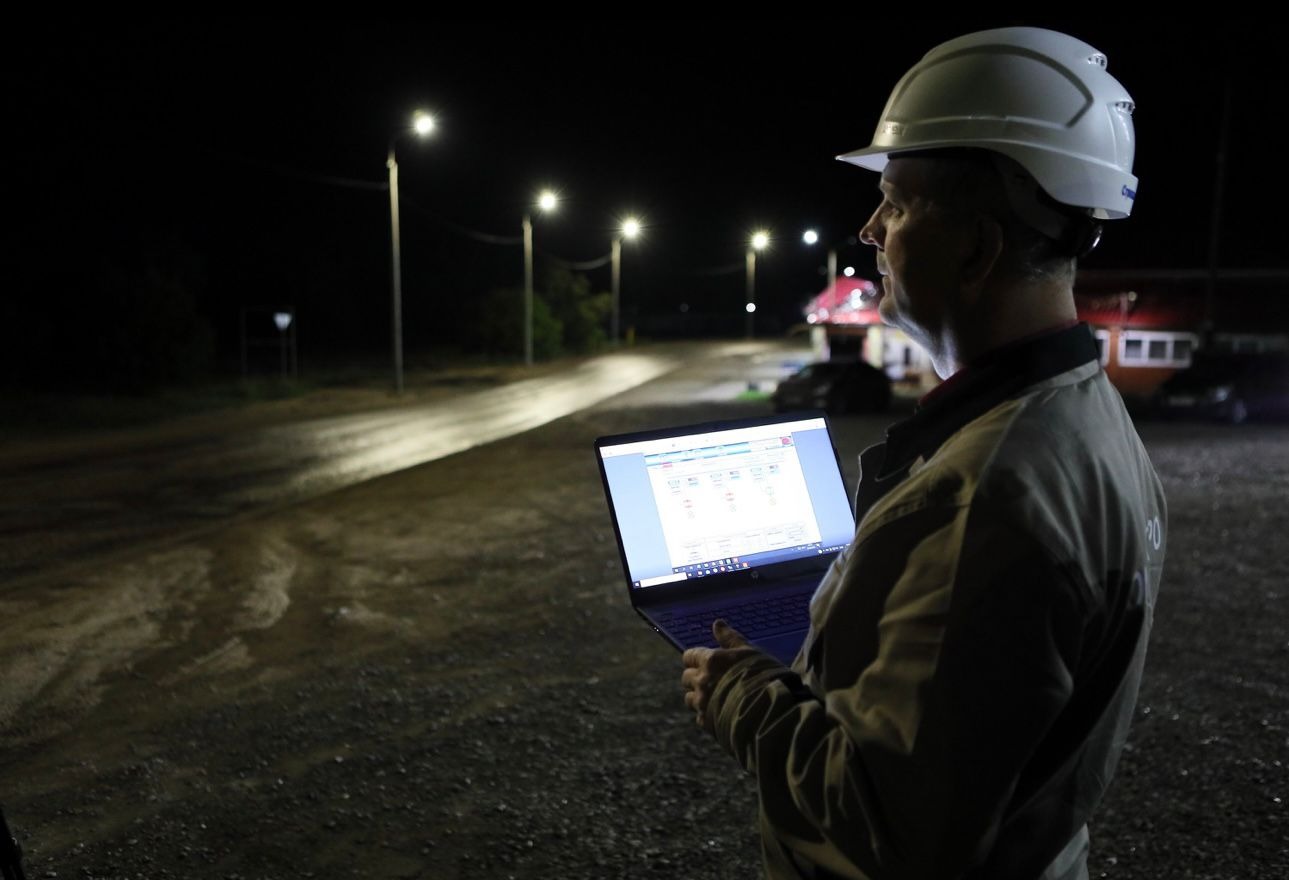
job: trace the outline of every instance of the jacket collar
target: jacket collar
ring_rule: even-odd
[[[956,374],[920,401],[912,416],[891,426],[887,431],[883,461],[877,475],[878,480],[904,469],[919,456],[929,457],[947,439],[968,423],[1030,386],[1100,358],[1096,342],[1086,323],[1078,323],[1007,344],[986,354]]]

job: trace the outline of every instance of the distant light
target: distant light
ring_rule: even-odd
[[[273,317],[276,325],[279,330],[285,332],[291,324],[293,317],[292,313],[288,312],[276,312]]]
[[[810,230],[806,230],[803,235],[803,241],[807,244],[812,245],[818,243],[818,233],[812,229]]]
[[[436,122],[433,116],[428,113],[419,110],[414,116],[413,121],[413,129],[419,135],[424,136],[429,134],[436,129]]]
[[[750,302],[745,305],[746,312],[752,313],[756,311],[756,304]]]
[[[757,231],[752,238],[752,245],[754,249],[761,250],[767,247],[769,242],[769,234],[764,231]]]
[[[553,211],[558,202],[558,198],[554,192],[550,190],[545,190],[540,194],[538,203],[540,208],[545,211]]]
[[[854,267],[848,266],[843,269],[843,275],[847,277],[852,277],[855,275],[855,271]]]
[[[817,322],[818,320],[817,316],[813,313],[807,314],[807,322],[812,324]]]
[[[630,217],[623,221],[622,226],[622,233],[627,238],[635,238],[639,233],[641,229],[641,224],[636,218]]]

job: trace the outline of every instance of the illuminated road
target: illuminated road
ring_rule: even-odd
[[[144,435],[128,444],[95,442],[0,457],[0,582],[9,582],[103,554],[136,549],[143,543],[180,534],[234,515],[314,496],[405,469],[528,430],[649,383],[684,366],[687,379],[659,386],[669,400],[698,399],[715,394],[729,400],[737,391],[740,379],[773,347],[757,343],[662,348],[650,353],[617,353],[590,360],[566,371],[427,403],[277,425],[172,434]],[[634,405],[630,394],[619,405]]]

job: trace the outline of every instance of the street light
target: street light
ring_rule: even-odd
[[[758,231],[751,237],[749,247],[746,253],[746,335],[748,339],[753,338],[753,332],[754,314],[756,310],[755,297],[755,276],[756,252],[767,247],[770,241],[768,232]]]
[[[836,274],[837,253],[835,247],[829,246],[827,254],[827,284],[830,288],[835,282]],[[812,229],[808,229],[803,234],[803,241],[808,245],[813,245],[817,243],[819,239],[818,233]]]
[[[293,377],[297,375],[296,362],[296,348],[294,340],[294,332],[288,333],[293,323],[294,311],[291,307],[285,310],[274,312],[273,317],[275,325],[279,331],[279,343],[281,367],[281,372],[284,379],[288,376],[288,358],[287,353],[289,347],[291,354],[290,359],[291,367],[289,375]]]
[[[395,147],[398,140],[410,132],[424,138],[435,130],[437,124],[431,115],[422,110],[414,114],[411,130],[398,131],[390,138],[387,160],[389,183],[392,243],[392,329],[396,393],[403,392],[403,364],[401,302],[401,276],[398,168],[395,156]]]
[[[526,212],[523,217],[524,268],[525,272],[524,321],[524,346],[525,364],[531,366],[533,361],[533,256],[531,212]],[[558,198],[552,190],[545,190],[538,196],[538,207],[546,213],[554,210],[558,202]]]
[[[635,217],[628,217],[622,222],[619,233],[612,239],[611,260],[611,277],[612,299],[611,330],[610,338],[612,345],[617,345],[619,338],[620,310],[620,288],[621,244],[622,238],[634,239],[639,233],[641,228],[640,222]]]

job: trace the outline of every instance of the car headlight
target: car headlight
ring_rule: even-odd
[[[1233,390],[1232,385],[1219,385],[1208,390],[1205,396],[1206,403],[1218,403],[1226,401],[1231,397]]]

